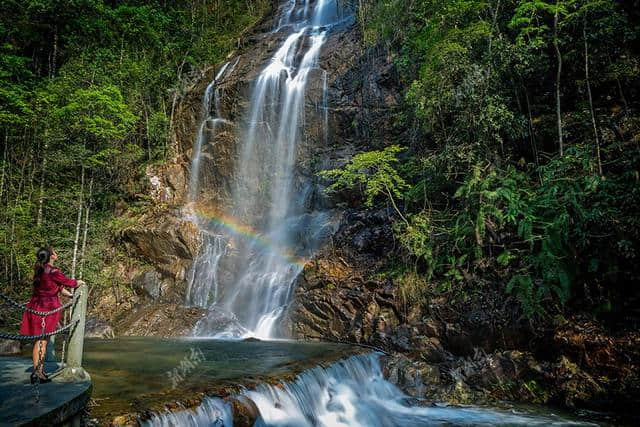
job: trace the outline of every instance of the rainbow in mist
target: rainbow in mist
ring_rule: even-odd
[[[307,264],[307,258],[296,256],[289,251],[281,247],[251,227],[240,222],[237,218],[214,211],[204,209],[200,207],[189,206],[187,209],[188,214],[196,217],[201,222],[207,221],[216,225],[229,232],[231,235],[239,237],[249,241],[258,248],[278,254],[292,264],[296,264],[302,268]]]

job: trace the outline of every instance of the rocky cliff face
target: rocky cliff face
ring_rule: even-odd
[[[462,303],[439,298],[422,305],[412,304],[410,295],[391,280],[375,276],[395,247],[390,209],[366,211],[356,193],[344,192],[329,197],[322,192],[320,182],[308,203],[336,213],[338,231],[305,267],[298,280],[295,301],[289,311],[291,335],[304,339],[347,341],[381,348],[395,355],[387,358],[387,374],[406,391],[416,396],[458,402],[477,402],[487,399],[511,399],[597,407],[606,386],[619,391],[607,395],[623,398],[630,383],[640,390],[637,371],[623,373],[605,368],[621,354],[615,347],[629,349],[640,344],[638,336],[626,335],[617,341],[608,341],[587,325],[583,331],[570,330],[562,321],[541,335],[518,317],[514,302],[496,290]],[[127,335],[187,335],[206,313],[203,309],[183,306],[190,269],[203,240],[197,229],[180,208],[186,204],[193,145],[201,119],[203,93],[220,68],[221,64],[204,71],[177,104],[174,121],[174,159],[167,164],[148,168],[148,191],[156,207],[137,218],[116,237],[129,255],[140,262],[134,267],[115,266],[122,281],[131,284],[132,293],[123,296],[107,292],[101,296],[96,307],[118,307],[100,313],[115,326],[116,333]],[[318,69],[311,72],[305,105],[309,119],[305,124],[297,159],[298,175],[314,181],[319,170],[342,166],[359,152],[377,149],[402,135],[393,118],[403,93],[391,56],[383,49],[365,48],[357,23],[350,18],[337,28],[322,49]],[[234,177],[240,124],[247,107],[252,82],[285,37],[285,32],[273,32],[278,3],[267,17],[247,34],[240,49],[229,57],[229,69],[218,83],[220,116],[226,121],[213,132],[214,123],[205,123],[206,141],[202,148],[201,172],[203,176],[198,199],[199,209],[223,213],[229,206]],[[325,107],[329,107],[327,116],[316,113]],[[625,376],[636,380],[611,380]]]
[[[487,289],[467,301],[447,300],[444,296],[431,299],[423,304],[412,304],[406,290],[390,279],[379,280],[377,275],[394,245],[390,223],[390,211],[371,212],[354,209],[345,213],[341,227],[333,237],[333,243],[308,264],[299,278],[295,302],[291,310],[291,326],[294,336],[305,339],[350,342],[381,349],[391,355],[385,359],[386,375],[410,395],[430,400],[454,403],[487,403],[503,400],[556,404],[564,407],[627,411],[640,393],[639,361],[640,335],[634,332],[621,332],[613,336],[592,319],[583,318],[555,319],[544,327],[535,327],[519,317],[515,302],[498,290]]]
[[[117,332],[127,334],[141,333],[124,314],[139,305],[172,304],[177,306],[183,304],[191,266],[200,249],[203,237],[181,208],[188,202],[190,170],[194,144],[203,115],[202,100],[204,92],[223,65],[205,69],[200,77],[190,86],[175,108],[173,144],[174,158],[166,164],[149,167],[146,174],[148,181],[147,190],[154,206],[142,215],[122,214],[126,221],[132,224],[117,234],[116,240],[131,258],[137,261],[134,266],[114,266],[115,275],[123,282],[131,284],[133,295],[124,296],[105,292],[96,307],[112,306],[115,299],[119,308],[107,310],[110,314],[102,316],[116,325]],[[343,165],[356,153],[378,145],[395,132],[389,113],[397,106],[401,97],[391,57],[364,49],[358,25],[353,18],[346,18],[342,24],[332,29],[332,34],[323,47],[318,68],[311,71],[305,97],[306,120],[297,154],[297,175],[305,180],[317,181],[316,173],[320,170]],[[223,125],[207,122],[204,127],[206,135],[202,149],[200,171],[201,178],[197,200],[198,209],[209,212],[225,212],[229,206],[240,133],[240,124],[247,109],[251,87],[257,76],[287,35],[287,31],[273,31],[281,2],[274,2],[274,7],[261,23],[248,31],[238,51],[230,55],[227,70],[216,84],[217,100],[210,105],[224,121]],[[324,196],[319,184],[307,202],[310,207],[338,211],[337,205],[353,197],[343,193],[333,201]]]

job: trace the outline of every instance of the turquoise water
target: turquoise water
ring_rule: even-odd
[[[146,337],[125,337],[108,340],[85,339],[83,366],[90,374],[94,383],[93,398],[97,404],[92,410],[92,416],[103,417],[142,410],[158,402],[169,402],[190,397],[203,390],[215,393],[217,389],[238,384],[250,385],[275,380],[327,361],[331,362],[354,353],[354,349],[346,345],[319,343],[306,343],[286,341],[223,341],[208,339],[166,339]]]

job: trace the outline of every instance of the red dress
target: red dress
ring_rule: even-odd
[[[39,281],[34,279],[34,287],[32,297],[28,303],[27,307],[37,311],[50,311],[61,306],[58,295],[62,289],[62,286],[73,288],[77,287],[77,281],[64,276],[60,270],[46,263],[43,271],[39,276]],[[25,311],[23,317],[20,332],[23,335],[38,335],[42,334],[42,316]],[[55,330],[63,311],[58,312],[45,316],[45,333],[53,332]]]

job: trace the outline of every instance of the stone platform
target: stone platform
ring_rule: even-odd
[[[64,423],[79,425],[79,415],[90,399],[92,388],[92,382],[90,378],[84,371],[80,372],[62,371],[58,375],[52,376],[52,382],[38,386],[40,399],[37,403],[35,399],[36,393],[35,386],[30,383],[30,374],[32,370],[31,360],[23,357],[0,357],[0,426],[49,426]],[[56,372],[58,367],[56,363],[45,363],[45,372]]]

